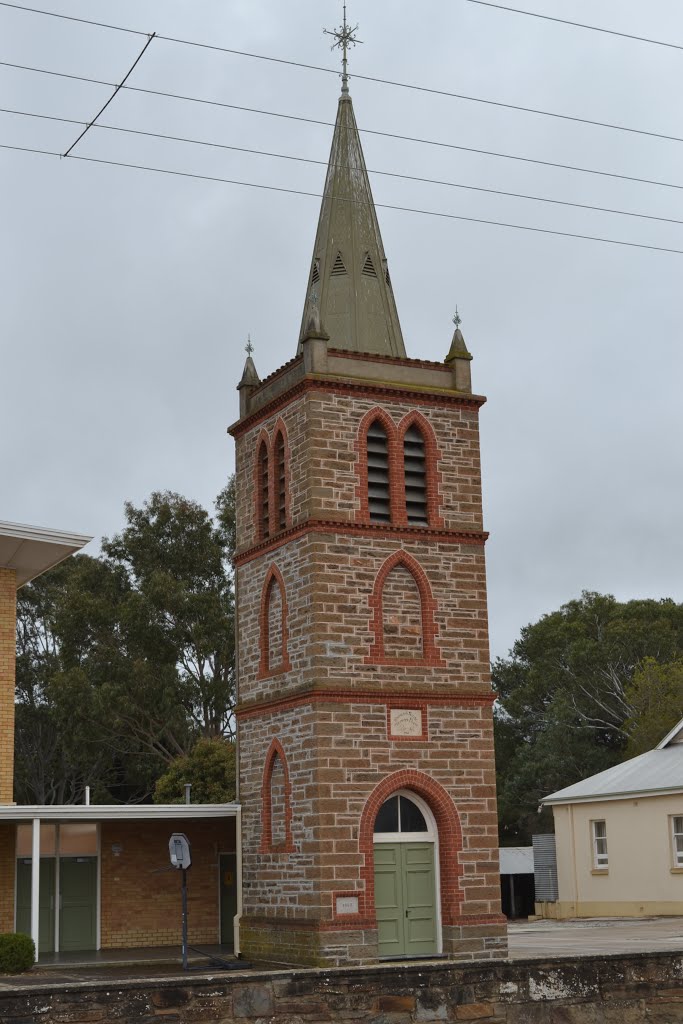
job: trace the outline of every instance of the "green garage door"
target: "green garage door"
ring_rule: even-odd
[[[376,843],[374,847],[375,873],[375,898],[379,938],[379,953],[381,957],[434,955],[437,951],[436,906],[434,857],[433,843]]]

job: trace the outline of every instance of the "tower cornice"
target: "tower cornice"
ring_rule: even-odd
[[[247,416],[228,427],[228,433],[238,439],[255,426],[289,404],[295,398],[314,391],[365,396],[389,402],[417,401],[425,405],[443,406],[448,405],[478,409],[486,403],[485,396],[454,392],[451,388],[424,385],[404,384],[400,381],[380,380],[374,378],[330,377],[318,374],[308,374],[293,381],[269,401]],[[395,360],[403,364],[406,360]]]
[[[350,536],[364,535],[367,539],[384,540],[413,540],[429,542],[483,546],[490,535],[484,530],[400,526],[372,523],[357,523],[352,521],[309,518],[255,545],[251,545],[236,555],[234,564],[238,567],[277,549],[287,543],[307,534],[346,534]]]

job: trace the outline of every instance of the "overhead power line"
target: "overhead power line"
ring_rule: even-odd
[[[64,154],[65,157],[69,157],[75,147],[99,118],[100,116],[113,100],[119,91],[123,87],[135,68],[138,64],[155,36],[153,32],[147,40],[137,57],[120,83],[115,87],[113,92],[99,110],[93,119],[87,123],[82,131]]]
[[[367,168],[369,174],[409,181],[453,188],[585,210],[679,225],[683,224],[681,219],[588,204],[496,189],[390,171]],[[271,151],[267,151],[224,143],[101,123],[90,124],[96,129],[194,145],[203,147],[242,153],[325,167],[330,166],[327,161]],[[75,125],[82,125],[88,123],[80,120],[0,107],[0,113]]]
[[[364,134],[498,158],[626,181],[680,190],[683,185],[656,179],[651,179],[576,165],[490,150],[442,141],[409,136],[368,128],[358,128],[359,133]],[[228,109],[328,127],[334,127],[334,122],[234,104],[221,101],[135,86],[124,85],[125,90],[146,95],[151,95],[224,109]],[[0,66],[113,88],[113,83],[82,76],[4,61],[0,61]]]
[[[586,234],[564,231],[470,216],[385,203],[374,203],[376,207],[390,210],[470,223],[487,225],[559,237],[597,242],[613,245],[679,255],[683,255],[683,249],[680,249]],[[214,176],[122,161],[76,155],[70,159],[97,164],[139,170],[198,180],[228,184],[274,192],[322,199],[327,198],[324,194],[302,190]],[[62,158],[60,152],[0,143],[0,149]],[[345,202],[356,203],[363,205],[361,201],[335,197],[329,197]]]
[[[356,79],[484,105],[551,118],[668,141],[683,142],[683,138],[663,133],[610,122],[605,122],[538,108],[495,100],[401,81],[354,73],[351,77]],[[312,64],[220,46],[214,44],[157,34],[158,40],[260,60],[339,76],[339,70]],[[138,30],[127,28],[12,3],[7,0],[0,0],[0,6],[94,26],[139,35],[149,35]],[[512,8],[500,8],[518,13],[525,13]],[[470,2],[483,2],[483,0],[470,0]]]
[[[626,39],[678,50],[683,50],[683,44],[679,44],[603,27],[574,21],[538,12],[515,8],[492,2],[488,0],[465,0],[467,2],[486,7],[557,23],[586,30],[607,34]]]

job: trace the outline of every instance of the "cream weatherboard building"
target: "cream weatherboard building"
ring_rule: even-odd
[[[536,903],[537,914],[559,918],[620,916],[683,915],[683,723],[682,719],[656,748],[545,798],[542,804],[552,807],[554,814],[559,898],[556,903]]]

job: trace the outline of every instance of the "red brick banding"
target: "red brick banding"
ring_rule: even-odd
[[[236,707],[234,713],[239,718],[256,717],[278,711],[290,710],[304,705],[325,703],[344,704],[385,704],[388,709],[401,707],[448,706],[464,708],[474,706],[490,706],[496,699],[496,695],[491,692],[474,694],[461,693],[453,694],[445,694],[434,691],[429,693],[413,691],[409,694],[401,693],[397,694],[381,691],[343,690],[321,690],[287,695],[267,700],[252,702],[246,705]]]
[[[433,529],[417,526],[396,526],[389,524],[369,523],[356,523],[334,520],[310,519],[303,523],[282,532],[275,538],[269,538],[246,549],[235,557],[235,565],[240,566],[266,553],[277,549],[290,541],[310,533],[360,535],[378,539],[424,539],[455,544],[484,546],[489,536],[488,531],[460,529]]]
[[[344,381],[304,378],[257,411],[230,426],[227,431],[236,439],[262,421],[267,419],[289,405],[303,394],[317,391],[352,398],[361,398],[366,397],[381,401],[402,403],[412,402],[431,407],[441,407],[449,405],[479,409],[487,401],[484,396],[444,391],[436,394],[414,388],[404,388],[400,385],[358,383],[348,380]]]
[[[277,738],[273,738],[267,753],[263,771],[261,821],[262,828],[261,851],[272,853],[289,853],[293,851],[293,846],[291,832],[291,789],[287,759],[281,743]],[[284,843],[273,845],[272,832],[272,800],[271,785],[274,766],[278,757],[282,766],[284,779],[284,816],[285,838]]]

